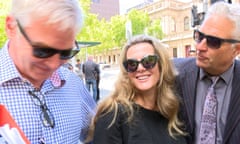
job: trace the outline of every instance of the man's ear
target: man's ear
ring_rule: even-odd
[[[10,15],[8,15],[5,20],[5,29],[7,36],[9,39],[16,34],[17,30],[16,23],[16,21],[14,17]]]
[[[234,53],[236,53],[233,55],[238,56],[240,53],[240,43],[235,43],[237,44],[234,44],[235,49]]]

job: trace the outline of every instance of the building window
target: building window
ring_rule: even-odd
[[[163,32],[163,33],[168,34],[170,34],[172,32],[176,32],[176,24],[175,20],[171,17],[167,16],[164,16],[161,21],[161,25]]]
[[[173,57],[175,57],[176,59],[177,55],[177,48],[173,48]]]
[[[190,23],[189,17],[184,17],[184,28],[185,32],[187,30],[189,30],[189,21]]]
[[[175,19],[171,17],[170,19],[171,31],[172,32],[176,32],[176,24]]]

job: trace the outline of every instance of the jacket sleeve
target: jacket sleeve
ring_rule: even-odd
[[[95,69],[95,71],[98,73],[96,74],[100,74],[100,69],[98,64],[96,64]]]
[[[82,71],[85,75],[85,66],[86,65],[82,64]]]

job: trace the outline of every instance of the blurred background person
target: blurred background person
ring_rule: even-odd
[[[76,70],[77,71],[75,71],[79,77],[83,80],[83,73],[82,68],[82,64],[79,58],[78,60],[77,58],[76,62],[76,66],[75,64]]]
[[[84,74],[86,87],[88,88],[89,92],[91,92],[92,90],[94,100],[97,102],[97,88],[98,90],[97,79],[99,75],[100,77],[100,72],[99,65],[93,61],[93,56],[88,56],[88,60],[83,64],[83,72]]]
[[[191,49],[190,51],[189,49],[189,57],[195,57],[196,55],[196,50]]]

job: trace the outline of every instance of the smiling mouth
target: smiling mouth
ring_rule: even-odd
[[[151,76],[149,75],[146,75],[142,76],[137,76],[136,78],[139,80],[145,80],[149,78]]]

